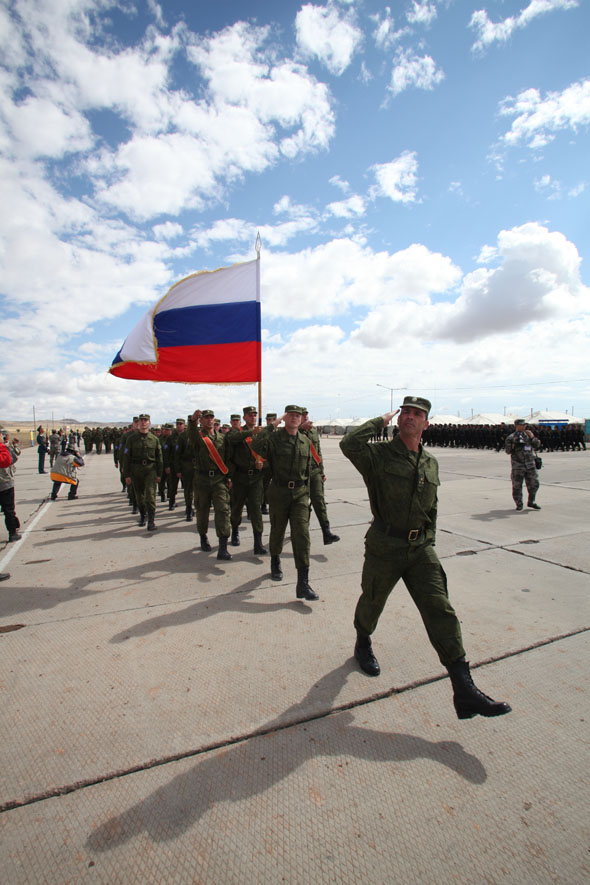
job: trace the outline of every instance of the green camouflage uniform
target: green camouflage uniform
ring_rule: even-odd
[[[247,504],[248,513],[254,532],[263,533],[263,522],[261,509],[263,500],[262,469],[256,468],[256,460],[247,441],[253,439],[251,431],[247,429],[240,430],[232,429],[226,435],[227,441],[231,451],[232,471],[232,482],[231,525],[234,529],[241,525],[243,508]]]
[[[524,479],[527,490],[529,503],[534,503],[536,494],[540,484],[534,460],[536,451],[540,448],[540,442],[535,436],[531,440],[522,430],[522,435],[515,431],[507,436],[505,442],[505,452],[511,455],[511,471],[512,493],[513,499],[517,506],[522,506],[523,502],[522,488]]]
[[[157,477],[161,476],[163,468],[161,447],[158,438],[149,431],[144,434],[139,431],[132,431],[126,436],[122,464],[124,476],[131,478],[137,504],[141,513],[155,513],[156,507],[156,495]]]
[[[268,493],[270,512],[270,526],[269,551],[272,556],[279,556],[282,551],[286,527],[289,523],[295,564],[297,569],[309,567],[310,540],[309,527],[309,480],[312,460],[309,440],[299,431],[293,437],[284,429],[275,430],[274,425],[267,425],[252,440],[252,448],[268,461],[271,478]]]
[[[228,538],[230,534],[230,496],[228,486],[229,474],[223,474],[211,457],[202,437],[201,432],[196,422],[191,419],[188,426],[188,434],[195,453],[194,478],[194,494],[197,517],[197,530],[200,535],[206,535],[208,531],[210,507],[213,505],[216,533],[219,538]],[[215,448],[226,466],[230,469],[229,456],[229,448],[226,442],[226,435],[213,430],[209,436]]]
[[[464,656],[460,624],[448,598],[446,575],[434,549],[437,513],[438,463],[420,444],[418,453],[410,451],[398,436],[390,442],[369,444],[369,439],[381,431],[385,422],[379,417],[369,421],[345,436],[340,443],[341,449],[362,475],[368,490],[373,522],[365,537],[365,557],[361,583],[362,593],[357,604],[354,622],[359,635],[368,637],[374,632],[381,613],[395,584],[402,578],[419,611],[431,642],[444,666],[448,666]]]
[[[319,434],[316,428],[312,427],[304,430],[299,431],[306,436],[314,446],[316,452],[320,458],[320,463],[318,464],[312,455],[310,483],[310,498],[311,504],[321,526],[328,524],[328,516],[324,494],[324,468],[320,442]]]

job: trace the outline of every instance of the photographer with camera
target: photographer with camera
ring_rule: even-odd
[[[515,431],[507,436],[505,442],[505,452],[511,456],[511,467],[512,495],[518,511],[523,511],[523,496],[522,492],[523,480],[526,484],[528,495],[527,507],[536,510],[542,509],[535,502],[536,493],[539,487],[539,481],[537,467],[541,467],[540,460],[536,455],[540,447],[540,442],[524,419],[515,419]]]

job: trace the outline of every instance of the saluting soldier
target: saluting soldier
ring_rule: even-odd
[[[312,460],[310,482],[310,502],[321,526],[324,546],[340,541],[340,537],[331,532],[324,494],[324,484],[326,479],[320,442],[319,433],[310,420],[307,409],[303,407],[302,422],[299,429],[310,441]]]
[[[362,670],[370,676],[379,676],[380,668],[373,652],[371,638],[387,600],[396,583],[402,578],[419,611],[431,642],[441,662],[448,670],[454,691],[454,705],[459,718],[470,718],[476,715],[495,716],[511,712],[509,704],[493,701],[474,686],[465,657],[460,624],[448,597],[446,576],[434,548],[437,516],[438,462],[421,444],[422,433],[427,427],[431,403],[423,397],[406,396],[400,409],[369,421],[344,436],[340,444],[341,450],[361,474],[367,487],[373,520],[365,537],[365,556],[361,582],[362,592],[357,604],[354,620],[357,636],[354,654]],[[399,434],[391,441],[369,445],[369,439],[398,413]]]
[[[309,439],[299,432],[302,415],[302,407],[292,404],[286,406],[284,416],[271,421],[264,427],[255,428],[256,435],[251,442],[252,448],[268,461],[271,477],[268,493],[271,525],[269,544],[271,559],[271,576],[273,580],[282,581],[283,575],[280,559],[286,527],[289,523],[294,557],[298,577],[296,588],[296,597],[316,601],[319,597],[309,584],[310,537],[309,530],[309,482],[312,458]],[[284,422],[284,428],[277,429],[280,422]]]
[[[123,456],[123,471],[127,485],[133,485],[135,497],[140,514],[139,527],[145,526],[147,514],[147,531],[155,531],[156,489],[163,471],[162,450],[158,439],[150,430],[150,416],[146,414],[139,414],[139,431],[130,433],[126,438]]]
[[[226,436],[231,448],[232,474],[231,514],[231,546],[240,546],[239,530],[244,506],[246,503],[253,530],[254,542],[254,554],[264,555],[268,552],[262,543],[263,522],[261,510],[263,493],[262,478],[263,458],[252,450],[251,445],[258,412],[255,406],[248,406],[243,409],[244,427],[240,429],[231,429]]]
[[[217,560],[232,560],[227,548],[230,532],[230,503],[229,448],[226,435],[214,430],[214,413],[211,409],[201,411],[197,409],[190,418],[188,430],[189,436],[195,451],[194,490],[197,515],[197,527],[200,537],[202,551],[210,553],[211,547],[207,538],[210,506],[213,506],[216,532],[219,540]],[[201,429],[197,426],[200,419]]]

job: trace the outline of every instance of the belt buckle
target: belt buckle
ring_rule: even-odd
[[[143,465],[141,466],[146,466],[147,464],[147,460],[143,459],[145,460],[142,460],[141,464]]]
[[[216,471],[214,470],[209,470],[208,473],[209,477],[213,477],[216,475]]]
[[[408,541],[414,541],[418,538],[420,533],[420,529],[414,529],[409,532],[408,537]]]
[[[250,476],[254,474],[254,470],[249,468],[247,472],[249,476]]]
[[[288,481],[287,486],[290,489],[294,489],[295,487],[295,481]]]

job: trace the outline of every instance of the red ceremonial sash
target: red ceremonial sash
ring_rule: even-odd
[[[259,454],[253,450],[251,446],[252,438],[253,437],[249,437],[245,439],[250,449],[251,453],[254,457],[256,462],[259,463],[263,463],[265,459]]]
[[[212,441],[207,435],[201,434],[204,443],[207,448],[211,458],[223,474],[227,474],[228,470]]]
[[[317,465],[320,466],[321,464],[321,459],[311,440],[310,441],[310,448],[312,456]]]

